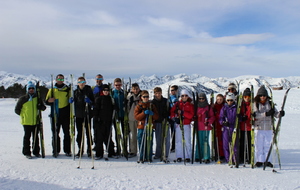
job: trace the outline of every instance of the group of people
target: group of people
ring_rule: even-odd
[[[190,162],[192,158],[197,162],[211,163],[212,157],[211,153],[222,162],[230,162],[249,163],[251,156],[251,131],[254,126],[256,168],[261,167],[265,161],[269,148],[272,142],[273,128],[273,117],[284,116],[284,111],[277,111],[264,85],[259,88],[254,99],[255,103],[251,104],[251,91],[249,87],[243,90],[240,111],[237,116],[238,102],[238,89],[234,83],[230,83],[225,95],[217,94],[215,102],[209,102],[206,93],[199,93],[196,98],[186,89],[179,89],[178,85],[169,86],[168,97],[163,97],[161,88],[156,86],[153,90],[154,96],[151,101],[150,94],[147,90],[141,90],[137,83],[130,84],[130,92],[123,88],[123,81],[117,77],[112,84],[103,84],[103,77],[100,73],[95,77],[96,85],[92,87],[87,85],[84,77],[78,77],[77,82],[77,88],[70,93],[70,87],[64,83],[64,75],[60,74],[56,77],[56,83],[47,93],[45,100],[37,96],[36,87],[32,82],[28,82],[25,95],[20,97],[15,108],[15,112],[20,115],[25,134],[23,140],[23,154],[28,158],[32,158],[32,154],[37,157],[41,157],[38,136],[39,130],[37,116],[39,110],[45,110],[47,105],[55,105],[57,116],[55,125],[52,125],[52,137],[53,155],[60,152],[60,129],[62,128],[64,134],[63,143],[63,150],[66,156],[72,156],[71,146],[70,123],[70,104],[74,105],[77,134],[76,140],[78,147],[77,157],[81,157],[84,152],[84,134],[86,137],[88,158],[92,156],[94,150],[96,159],[102,159],[106,150],[109,157],[119,157],[125,154],[129,157],[136,157],[150,161],[157,159],[167,159],[171,151],[176,153],[176,162]],[[151,121],[151,148],[150,153],[143,152],[145,129]],[[232,136],[237,118],[239,122],[240,137],[234,148],[234,153],[231,157]],[[120,131],[117,135],[116,121],[121,125],[121,135],[127,142],[121,146],[117,142],[120,137]],[[115,128],[115,140],[112,139],[112,127]],[[152,150],[153,144],[152,139],[156,140],[156,149]],[[194,133],[196,137],[196,144],[191,143]],[[214,147],[210,147],[210,139],[214,139]],[[32,135],[32,151],[30,147],[30,139]],[[267,166],[273,167],[272,163],[268,161]],[[129,130],[124,130],[127,125]]]

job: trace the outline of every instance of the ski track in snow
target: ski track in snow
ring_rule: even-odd
[[[81,162],[80,169],[76,169],[79,163],[77,158],[75,161],[61,153],[56,159],[51,156],[51,140],[50,123],[48,115],[49,111],[49,106],[43,114],[45,140],[46,158],[35,158],[31,160],[26,159],[22,154],[22,148],[23,128],[19,121],[19,117],[14,112],[14,107],[17,102],[13,99],[0,99],[1,114],[0,119],[1,123],[0,132],[0,137],[2,141],[0,148],[0,185],[1,189],[53,189],[57,190],[70,189],[145,189],[149,190],[156,189],[300,189],[300,182],[299,178],[300,170],[300,159],[299,117],[300,103],[298,100],[300,93],[300,89],[292,89],[289,94],[286,105],[286,115],[282,120],[282,126],[280,134],[279,145],[281,156],[282,170],[279,170],[277,162],[275,162],[277,173],[273,173],[271,168],[266,168],[266,172],[259,168],[251,169],[249,165],[232,168],[225,164],[202,164],[196,163],[192,164],[174,163],[164,164],[155,160],[151,163],[137,164],[136,161],[137,157],[129,159],[127,162],[125,158],[113,159],[111,157],[109,161],[99,160],[94,162],[95,170],[91,169],[93,161],[84,154]],[[280,109],[284,91],[274,91],[274,99],[277,104],[277,109]],[[175,155],[171,153],[170,160],[174,159]]]

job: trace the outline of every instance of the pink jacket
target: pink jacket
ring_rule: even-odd
[[[198,107],[197,111],[198,123],[198,131],[210,130],[212,129],[211,124],[213,124],[215,120],[215,118],[213,110],[210,106],[203,107],[205,108]]]

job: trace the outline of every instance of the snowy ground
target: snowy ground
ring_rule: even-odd
[[[46,151],[46,158],[41,158],[29,160],[24,157],[21,152],[22,148],[23,129],[19,121],[19,117],[14,112],[14,107],[17,102],[13,99],[0,99],[0,106],[1,110],[0,121],[0,138],[2,141],[0,148],[0,185],[1,189],[84,189],[300,189],[300,138],[299,125],[300,121],[299,112],[300,112],[299,89],[291,89],[286,105],[286,115],[283,119],[279,145],[281,156],[282,170],[278,170],[278,173],[273,173],[269,167],[264,172],[261,168],[251,169],[250,167],[230,168],[224,164],[186,164],[164,164],[157,162],[150,164],[136,164],[136,158],[131,158],[127,162],[125,158],[116,159],[95,161],[95,169],[91,170],[92,164],[92,160],[84,156],[81,165],[81,169],[77,169],[78,161],[61,155],[57,159],[51,156],[52,149],[50,145],[51,141],[50,124],[48,116],[49,109],[43,113]],[[280,109],[284,91],[274,91],[274,97],[278,109]]]

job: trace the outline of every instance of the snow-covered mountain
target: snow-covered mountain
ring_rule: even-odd
[[[172,76],[173,75],[166,75],[161,77],[156,75],[148,76],[141,76],[140,78],[132,79],[131,83],[137,82],[140,86],[141,89],[147,89],[151,93],[153,88],[157,86],[161,87],[165,93],[169,85],[178,85],[182,88],[190,89],[188,90],[193,91],[209,93],[212,91],[217,92],[222,92],[226,91],[228,84],[232,82],[240,81],[240,89],[242,90],[248,87],[252,84],[256,90],[260,85],[265,85],[271,87],[281,87],[285,88],[283,89],[290,88],[300,87],[300,76],[294,76],[282,78],[273,78],[264,76],[252,75],[246,75],[233,78],[220,77],[218,78],[211,78],[197,74],[189,75],[183,73]],[[6,88],[16,83],[26,85],[29,80],[36,81],[41,81],[41,84],[45,85],[50,88],[50,77],[44,77],[33,75],[23,75],[5,72],[6,71],[0,71],[0,86],[4,86]],[[93,78],[88,78],[87,83],[92,86],[95,82]],[[113,81],[113,79],[105,79],[104,83],[108,83]],[[69,76],[66,76],[66,83],[70,83]],[[129,79],[125,79],[125,82],[129,82]],[[76,78],[80,76],[75,76]]]

